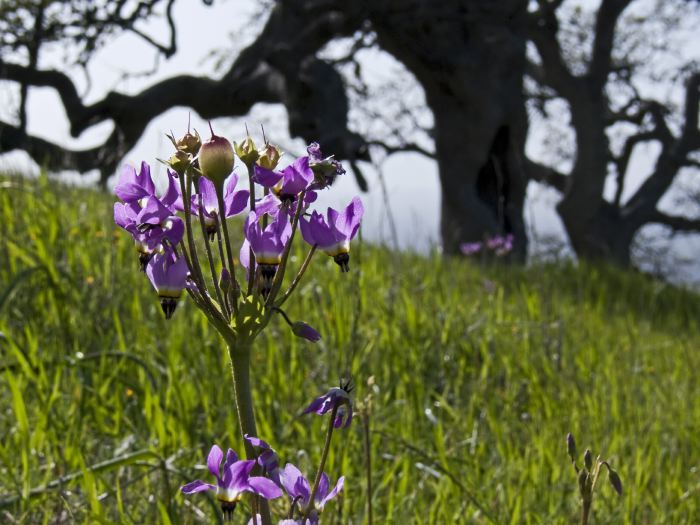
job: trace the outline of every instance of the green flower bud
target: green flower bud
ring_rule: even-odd
[[[197,131],[195,129],[195,135],[191,134],[189,131],[180,139],[176,143],[176,148],[180,151],[193,155],[197,155],[200,149],[202,143],[201,138]]]
[[[176,153],[169,158],[166,164],[176,172],[180,175],[183,175],[191,165],[192,159],[191,155],[179,149]]]
[[[202,144],[198,156],[200,170],[202,174],[213,182],[215,186],[222,187],[225,180],[233,171],[234,163],[234,153],[232,145],[226,138],[215,135],[212,129],[212,135],[210,139]]]
[[[259,156],[259,152],[256,150],[255,145],[251,137],[247,136],[241,144],[235,143],[234,141],[234,149],[237,155],[246,166],[251,166],[258,160]]]
[[[588,476],[588,472],[582,469],[578,474],[578,480],[579,488],[581,496],[585,499],[589,495]]]
[[[274,170],[279,162],[282,155],[280,148],[271,144],[267,143],[264,148],[259,151],[259,157],[257,161],[258,165],[269,170]]]

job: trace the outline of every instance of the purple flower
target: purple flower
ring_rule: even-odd
[[[263,470],[263,473],[268,475],[272,481],[276,483],[279,487],[280,483],[279,472],[279,459],[275,451],[271,448],[269,444],[259,438],[246,434],[244,437],[252,446],[260,450],[257,457],[257,462]]]
[[[171,318],[176,308],[178,299],[181,297],[183,289],[187,287],[187,281],[189,270],[184,259],[176,259],[174,252],[170,249],[166,248],[163,254],[155,254],[150,260],[146,268],[146,273],[160,299],[162,309],[167,320]]]
[[[480,252],[484,245],[480,242],[470,242],[468,243],[462,243],[460,246],[461,253],[465,255],[473,255]]]
[[[492,237],[486,240],[486,244],[487,248],[493,251],[498,255],[504,255],[511,251],[513,246],[513,234],[508,234],[504,236],[498,236]]]
[[[263,229],[259,221],[260,217],[255,211],[251,211],[246,220],[244,226],[244,231],[245,237],[253,251],[257,263],[261,265],[277,265],[281,262],[281,258],[285,246],[291,235],[291,225],[287,213],[281,213],[276,216],[274,220]]]
[[[145,162],[142,161],[138,175],[132,166],[125,166],[122,170],[117,184],[114,189],[115,194],[123,201],[127,203],[136,203],[144,198],[155,195],[155,186],[150,173],[150,166]]]
[[[268,292],[284,251],[285,246],[291,236],[292,228],[287,213],[282,211],[263,229],[260,223],[260,215],[255,211],[250,211],[244,225],[244,234],[246,239],[243,244],[240,252],[241,264],[250,271],[255,271],[255,262],[260,266],[260,271],[263,282],[261,293]],[[255,258],[254,262],[249,261],[249,251],[251,247]]]
[[[340,162],[334,159],[334,156],[323,158],[319,144],[315,142],[306,147],[309,158],[309,164],[315,176],[315,181],[311,188],[317,189],[321,189],[331,185],[334,181],[336,176],[344,174],[345,170]]]
[[[351,382],[347,384],[332,388],[327,392],[321,396],[313,400],[309,406],[304,410],[303,414],[314,413],[318,415],[324,415],[337,409],[333,425],[336,429],[342,427],[347,428],[350,424],[353,417],[352,403],[349,395],[352,390]]]
[[[218,219],[221,215],[219,208],[218,200],[214,183],[206,177],[201,177],[199,181],[199,194],[202,198],[202,208],[201,212],[203,216],[207,234],[212,241],[218,229]],[[248,202],[249,196],[249,190],[244,190],[234,191],[238,181],[238,176],[234,173],[228,180],[224,195],[224,210],[223,217],[226,218],[239,214],[244,210]],[[192,196],[191,211],[194,215],[199,215],[200,211],[199,206],[199,196],[197,194]]]
[[[309,220],[302,218],[299,223],[303,239],[312,246],[316,246],[330,256],[332,256],[343,272],[348,272],[350,242],[358,232],[364,209],[360,199],[356,196],[341,213],[328,207],[327,218],[314,211]]]
[[[266,499],[273,499],[282,495],[280,488],[268,478],[263,477],[251,476],[251,472],[255,465],[255,460],[239,460],[237,454],[229,448],[222,469],[220,464],[224,458],[223,452],[218,445],[213,445],[209,453],[207,461],[208,471],[218,480],[216,485],[206,483],[200,480],[196,480],[181,487],[181,491],[186,495],[209,490],[216,491],[216,497],[221,503],[222,510],[229,519],[245,491],[256,494]]]
[[[295,503],[298,502],[303,509],[308,507],[311,494],[311,489],[309,481],[305,478],[298,468],[291,463],[287,463],[280,476],[281,481],[285,490]],[[344,484],[344,477],[341,476],[331,491],[330,486],[330,480],[326,474],[322,472],[320,481],[313,501],[312,523],[317,523],[317,514],[322,512],[326,503],[333,499],[342,491]]]
[[[265,187],[273,188],[283,202],[293,202],[301,191],[307,189],[314,179],[314,173],[309,165],[309,157],[305,156],[299,158],[293,163],[281,171],[272,171],[257,165],[255,167],[254,181]]]

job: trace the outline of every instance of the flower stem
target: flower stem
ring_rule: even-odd
[[[312,490],[311,491],[308,504],[303,516],[302,522],[304,524],[314,506],[315,496],[317,492],[324,469],[330,448],[331,440],[334,428],[334,424],[337,414],[339,406],[337,404],[333,407],[329,421],[324,447]]]
[[[229,344],[228,349],[232,370],[236,407],[241,435],[244,439],[246,435],[257,437],[257,433],[250,382],[250,358],[251,350],[250,346],[237,346]],[[262,518],[262,525],[271,525],[272,523],[268,502],[261,497],[259,510]],[[243,439],[247,458],[252,459],[256,458],[255,450],[251,443]]]
[[[300,269],[292,282],[289,287],[281,298],[275,306],[279,307],[285,302],[297,286],[301,280],[316,250],[316,245],[314,245],[308,253]]]

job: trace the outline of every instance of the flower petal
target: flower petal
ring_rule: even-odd
[[[256,477],[258,476],[248,478],[248,484],[252,491],[268,500],[277,498],[282,495],[282,490],[270,479],[263,477]]]
[[[208,457],[207,462],[208,471],[220,481],[220,470],[221,462],[223,458],[223,451],[218,445],[214,444],[211,448]]]
[[[181,491],[185,494],[191,494],[204,491],[211,490],[215,490],[218,488],[214,485],[210,484],[204,482],[200,480],[196,480],[181,487]]]

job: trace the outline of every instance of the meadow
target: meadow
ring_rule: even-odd
[[[398,253],[355,241],[350,273],[341,275],[330,258],[317,257],[287,312],[315,326],[324,338],[317,344],[294,338],[280,319],[258,340],[253,357],[254,392],[260,436],[272,444],[282,458],[312,471],[322,448],[324,424],[321,418],[300,414],[309,401],[349,372],[354,380],[357,418],[349,428],[338,432],[326,467],[332,479],[346,475],[344,497],[330,504],[323,516],[326,524],[367,524],[367,444],[370,448],[373,523],[577,524],[580,508],[576,477],[566,453],[565,435],[572,431],[581,450],[587,447],[607,458],[620,474],[625,490],[620,498],[606,482],[601,484],[593,509],[593,524],[700,524],[700,296],[634,273],[593,265],[483,266],[464,259]],[[112,195],[64,186],[45,177],[34,179],[0,178],[0,522],[10,524],[212,523],[219,519],[214,499],[204,495],[183,497],[178,488],[191,479],[208,477],[203,464],[212,442],[243,451],[236,424],[230,373],[224,345],[189,299],[184,299],[170,322],[164,319],[158,301],[139,268],[131,240],[112,223]],[[245,523],[243,506],[233,522]]]

